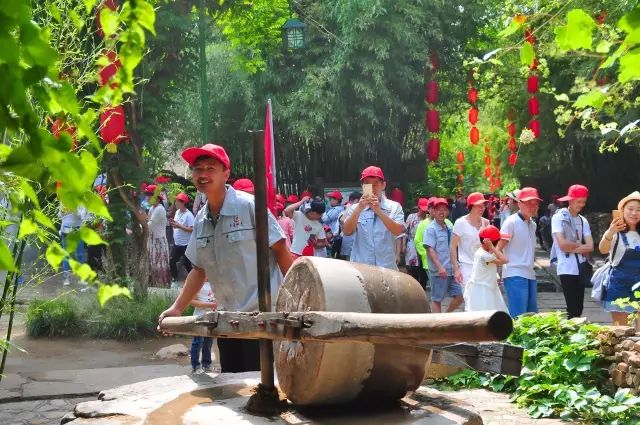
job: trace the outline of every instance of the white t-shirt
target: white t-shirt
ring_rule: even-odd
[[[619,232],[614,237],[611,243],[611,249],[612,251],[618,237],[620,239],[616,248],[616,250],[612,257],[613,258],[612,265],[617,266],[620,262],[626,249]],[[636,231],[630,231],[626,233],[627,241],[629,245],[629,248],[635,248],[640,246],[640,234]]]
[[[474,261],[470,279],[470,283],[481,284],[492,286],[497,285],[497,265],[491,262],[496,261],[496,256],[480,247],[476,251],[474,255]]]
[[[166,232],[167,218],[166,211],[163,205],[161,203],[151,207],[148,214],[148,221],[149,231],[150,237],[157,239],[159,238],[166,237]]]
[[[474,254],[481,245],[479,237],[479,230],[470,223],[467,219],[468,216],[464,216],[455,221],[452,233],[460,237],[460,241],[458,244],[458,261],[468,265],[472,265],[474,261]],[[481,224],[481,228],[489,225],[488,221],[482,217]]]
[[[551,229],[554,239],[555,256],[557,257],[557,275],[579,275],[578,264],[576,260],[576,255],[571,253],[567,256],[563,251],[561,251],[556,238],[556,233],[564,234],[562,223],[562,215],[556,212],[551,219]],[[581,242],[584,232],[584,237],[592,236],[589,224],[587,220],[583,219],[579,216],[573,217],[572,215],[573,227],[577,231],[576,241]],[[578,253],[578,258],[581,263],[586,261],[586,258],[582,255]]]
[[[503,266],[503,278],[519,276],[531,280],[535,280],[534,264],[535,260],[536,233],[536,224],[533,220],[525,221],[521,218],[520,214],[516,213],[508,217],[502,225],[500,233],[510,235],[510,239],[503,252],[507,256],[509,263]]]
[[[186,227],[193,227],[195,220],[193,213],[186,208],[184,213],[179,210],[176,211],[174,221]],[[173,228],[173,232],[174,244],[178,246],[187,246],[192,233],[178,228]]]
[[[319,221],[313,221],[308,219],[305,214],[300,211],[294,211],[293,217],[294,225],[294,234],[291,247],[291,252],[298,255],[301,255],[303,250],[307,245],[310,237],[315,236],[316,239],[325,239],[326,235],[324,231],[322,223]]]
[[[215,298],[212,288],[209,282],[206,280],[199,292],[197,293],[196,298],[197,301],[206,302],[213,302]],[[197,316],[213,311],[211,309],[207,309],[199,307],[195,307],[192,315]]]

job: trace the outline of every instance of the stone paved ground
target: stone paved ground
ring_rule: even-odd
[[[69,412],[73,411],[74,406],[78,403],[91,400],[95,400],[95,396],[91,397],[62,399],[28,401],[5,403],[0,404],[0,424],[5,425],[59,425],[63,416]]]

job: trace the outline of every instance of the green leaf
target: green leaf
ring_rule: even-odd
[[[640,8],[636,7],[633,10],[622,16],[622,18],[618,21],[617,26],[619,29],[627,33],[630,33],[639,28],[640,28]]]
[[[33,21],[23,25],[21,28],[20,37],[22,43],[24,56],[23,56],[29,65],[39,65],[47,67],[54,64],[58,57],[57,53],[48,43],[43,37],[43,33],[39,26]]]
[[[20,182],[20,188],[23,193],[33,204],[37,209],[40,209],[40,205],[39,200],[35,191],[29,182],[25,179]]]
[[[23,218],[21,221],[19,229],[18,238],[19,239],[21,239],[28,235],[36,233],[38,230],[37,225],[31,220],[27,218]]]
[[[118,28],[120,21],[120,17],[118,12],[112,10],[105,6],[100,12],[100,22],[101,26],[106,38],[107,38],[115,34]]]
[[[118,296],[124,296],[130,299],[132,298],[131,294],[128,288],[117,285],[101,285],[98,291],[98,299],[101,306],[104,306],[107,301],[113,297]]]
[[[156,35],[154,26],[155,22],[155,12],[152,5],[150,3],[143,0],[136,1],[136,6],[135,13],[139,24],[150,32],[154,35]]]
[[[84,4],[86,12],[91,12],[91,11],[94,7],[97,1],[98,0],[84,0]]]
[[[596,28],[596,24],[592,17],[582,9],[573,9],[567,13],[567,25],[556,27],[555,32],[556,36],[555,40],[560,49],[565,50],[577,50],[582,48],[588,50],[592,50],[592,32]]]
[[[606,40],[601,40],[596,47],[596,52],[599,53],[605,54],[609,53],[609,51],[613,43]]]
[[[84,21],[80,16],[75,10],[72,9],[68,11],[68,14],[69,18],[74,25],[78,30],[81,30],[84,26]]]
[[[55,101],[60,107],[62,111],[67,112],[73,115],[78,115],[80,110],[75,91],[72,86],[68,83],[64,81],[58,89],[50,91],[52,101]]]
[[[14,63],[18,62],[20,49],[17,43],[12,37],[7,35],[2,35],[4,36],[0,36],[0,64],[5,63]]]
[[[632,47],[640,43],[640,29],[635,29],[626,36],[623,45],[625,45],[629,47]]]
[[[2,165],[2,169],[14,172],[14,173],[34,180],[39,178],[44,171],[42,165],[32,154],[25,144],[14,149]]]
[[[89,212],[93,213],[97,216],[105,218],[111,222],[112,218],[102,198],[97,194],[92,192],[86,194],[83,199],[83,203]]]
[[[526,40],[520,50],[520,60],[523,65],[531,66],[533,64],[535,57],[535,52],[532,44],[527,41]]]
[[[595,89],[590,92],[579,96],[574,105],[575,108],[593,107],[597,109],[601,109],[603,107],[606,97],[602,91],[598,89]]]
[[[88,245],[97,245],[106,244],[106,242],[102,239],[100,235],[92,229],[85,226],[82,226],[79,231],[80,233],[80,238]]]
[[[58,270],[65,256],[64,250],[62,248],[59,243],[53,242],[55,243],[50,244],[47,249],[45,255],[47,261],[51,266],[54,270]]]
[[[14,260],[10,251],[8,247],[5,243],[3,239],[0,238],[0,269],[5,270],[11,272],[16,271]]]
[[[41,210],[37,209],[36,209],[34,210],[33,211],[33,215],[36,221],[42,225],[52,230],[56,230],[56,229],[53,223]]]
[[[82,280],[88,282],[94,280],[96,276],[96,272],[87,264],[80,263],[72,258],[69,258],[69,265],[71,266],[72,272]]]
[[[602,69],[611,67],[626,51],[625,47],[622,44],[616,51],[616,52],[608,57],[606,61],[601,64],[600,67]]]
[[[62,21],[61,14],[59,9],[56,5],[52,3],[47,3],[46,8],[49,13],[54,19],[55,21],[59,23]]]
[[[624,55],[620,59],[620,70],[618,75],[618,79],[621,83],[625,83],[629,81],[636,80],[640,80],[640,48],[635,48]]]
[[[513,34],[519,30],[522,27],[523,23],[515,19],[512,19],[509,25],[509,26],[498,33],[498,37],[500,38],[504,38],[509,36]]]

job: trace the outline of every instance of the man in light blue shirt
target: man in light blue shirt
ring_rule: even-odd
[[[346,211],[343,231],[345,235],[355,235],[350,261],[383,267],[398,271],[395,252],[395,238],[405,232],[404,213],[400,204],[387,198],[384,194],[386,184],[383,172],[379,167],[371,166],[364,169],[361,175],[361,182],[365,185],[371,185],[371,193],[364,193],[359,202],[350,206]]]

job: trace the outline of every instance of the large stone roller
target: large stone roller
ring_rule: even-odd
[[[394,344],[377,344],[365,342],[312,342],[296,340],[274,341],[276,371],[280,388],[292,402],[298,405],[318,405],[344,403],[359,400],[397,400],[419,387],[423,379],[430,353],[428,349]],[[290,312],[318,311],[337,312],[386,313],[426,313],[430,311],[426,294],[416,280],[406,274],[379,267],[315,257],[300,257],[294,264],[287,274],[277,297],[276,310]]]

